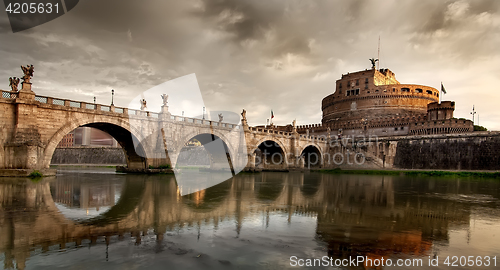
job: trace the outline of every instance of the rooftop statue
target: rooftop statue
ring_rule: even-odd
[[[379,61],[379,59],[371,58],[372,59],[368,59],[370,60],[372,65],[372,69],[374,69],[377,61]]]

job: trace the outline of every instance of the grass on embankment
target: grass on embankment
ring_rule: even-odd
[[[377,175],[387,175],[410,176],[418,176],[441,177],[469,177],[492,178],[500,178],[500,172],[482,172],[454,171],[411,171],[389,170],[344,170],[336,168],[338,169],[329,169],[317,170],[322,173],[341,174],[354,174]]]

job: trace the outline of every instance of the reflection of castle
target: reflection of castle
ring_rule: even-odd
[[[440,198],[400,195],[395,191],[408,187],[393,177],[381,176],[379,182],[372,177],[360,176],[344,176],[348,179],[342,179],[335,184],[335,191],[328,198],[323,207],[327,210],[318,214],[318,220],[317,231],[318,237],[327,243],[329,256],[336,258],[346,258],[359,255],[374,259],[387,258],[395,254],[419,255],[429,255],[434,241],[448,242],[448,232],[451,227],[469,226],[470,212],[459,203]],[[421,187],[423,193],[428,192],[429,187]],[[333,186],[329,181],[327,190],[332,190]],[[453,189],[454,183],[449,183],[449,188]],[[429,183],[422,180],[422,185]]]

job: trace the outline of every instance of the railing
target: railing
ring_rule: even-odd
[[[2,98],[7,99],[16,99],[18,97],[18,93],[13,91],[2,91]]]
[[[96,104],[77,101],[35,95],[34,100],[42,104],[54,105],[86,110],[100,111],[107,113],[114,113],[128,116],[133,115],[149,117],[157,119],[160,119],[161,113],[150,112],[141,110],[132,109]],[[241,127],[237,124],[226,123],[204,119],[199,119],[180,116],[170,115],[170,120],[195,124],[233,129],[240,129]],[[18,92],[1,90],[1,98],[6,99],[14,99],[18,98]],[[283,132],[278,133],[285,135],[290,133]]]
[[[81,106],[81,102],[70,101],[70,107],[80,108]]]
[[[35,96],[35,100],[41,103],[48,103],[48,98],[46,97],[39,96]]]

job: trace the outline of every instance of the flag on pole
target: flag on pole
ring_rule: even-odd
[[[271,119],[274,118],[274,114],[272,110],[271,111]]]
[[[447,93],[441,81],[441,89],[442,93],[446,94]]]

